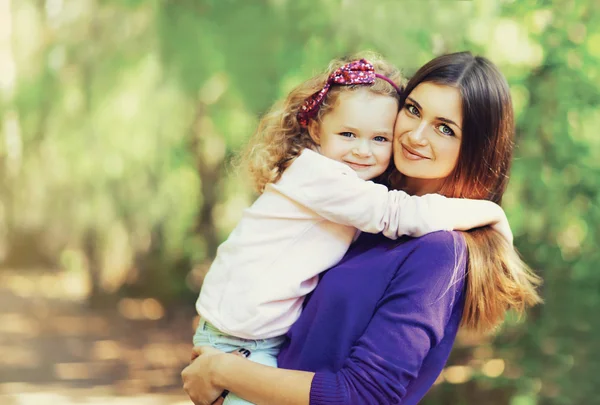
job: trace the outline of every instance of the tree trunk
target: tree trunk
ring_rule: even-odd
[[[206,246],[206,258],[211,260],[215,257],[217,249],[219,245],[219,239],[216,225],[213,216],[213,210],[219,200],[222,189],[224,169],[224,163],[222,159],[215,163],[209,163],[202,157],[204,153],[204,137],[207,134],[202,134],[200,130],[202,120],[205,119],[205,106],[203,102],[198,101],[194,120],[191,126],[189,137],[190,148],[196,159],[196,169],[201,182],[201,191],[203,202],[194,229],[195,233],[203,236]]]

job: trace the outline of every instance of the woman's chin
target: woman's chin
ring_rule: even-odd
[[[407,161],[399,159],[396,159],[395,164],[396,169],[405,176],[412,178],[419,179],[428,179],[427,172],[423,166],[423,162]]]

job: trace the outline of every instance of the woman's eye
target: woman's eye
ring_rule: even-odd
[[[454,132],[448,125],[442,124],[438,126],[438,127],[440,131],[441,132],[445,135],[452,136],[454,136]]]
[[[377,136],[373,138],[375,141],[380,142],[386,142],[389,140],[383,136]]]
[[[418,116],[419,116],[419,112],[417,108],[414,105],[410,104],[406,104],[405,107],[408,112],[413,115]]]
[[[349,138],[354,137],[354,134],[351,132],[341,132],[340,135],[344,137],[348,137]]]

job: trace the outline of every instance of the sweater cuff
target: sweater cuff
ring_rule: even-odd
[[[321,372],[316,372],[311,383],[310,396],[310,405],[333,405],[331,404],[339,405],[343,405],[347,403],[345,396],[345,392],[340,381],[339,382],[338,377],[335,373]]]

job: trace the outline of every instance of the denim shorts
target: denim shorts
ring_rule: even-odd
[[[250,353],[248,359],[257,363],[273,367],[277,367],[277,357],[281,346],[285,340],[285,336],[281,336],[264,339],[246,339],[232,336],[222,332],[201,317],[193,339],[194,346],[210,346],[225,352],[233,352],[242,349],[247,349]],[[249,405],[250,403],[231,393],[226,396],[224,405]]]

